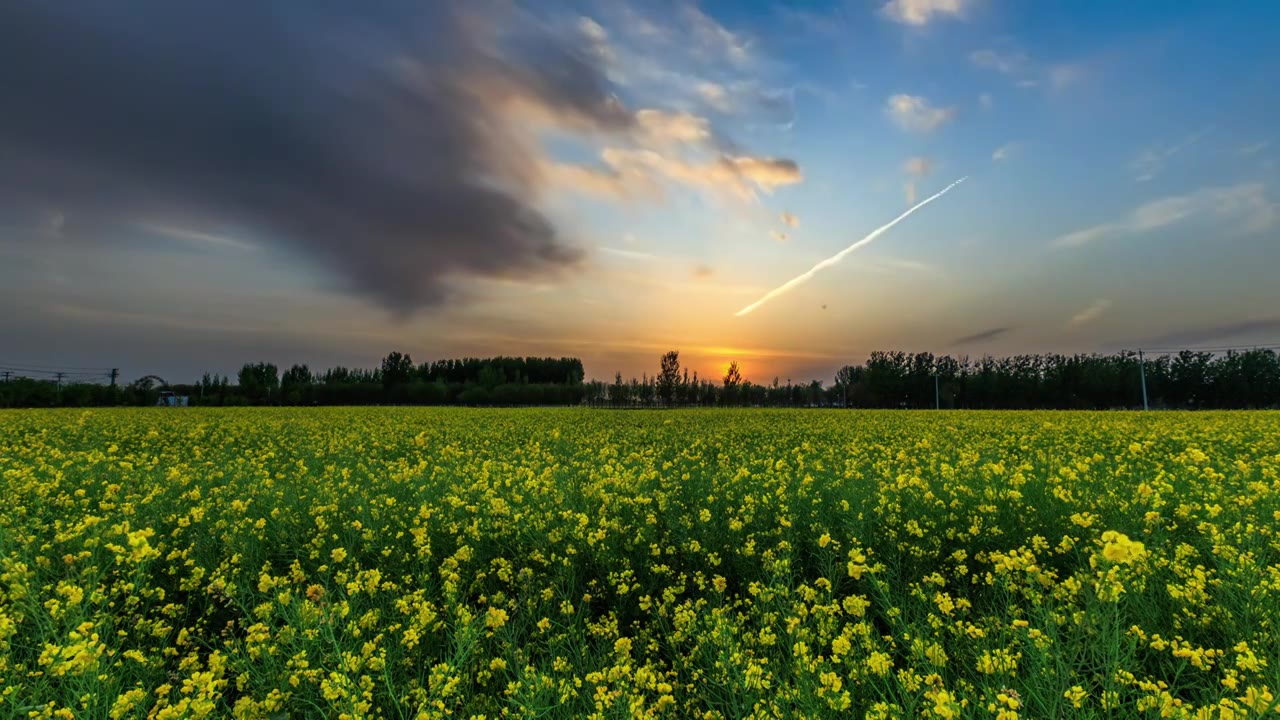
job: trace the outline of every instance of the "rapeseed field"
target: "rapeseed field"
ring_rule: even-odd
[[[1275,712],[1280,675],[1280,414],[711,411],[637,412],[366,408],[318,409],[0,411],[0,718],[501,718],[505,717],[1240,718]]]

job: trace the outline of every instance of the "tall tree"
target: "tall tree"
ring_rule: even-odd
[[[307,365],[303,364],[293,364],[284,374],[281,380],[281,386],[284,390],[309,385],[313,382],[313,376]]]
[[[293,405],[311,401],[309,394],[309,389],[313,383],[314,378],[308,366],[304,364],[295,364],[286,371],[281,379],[281,394],[283,404]]]
[[[238,375],[238,382],[241,391],[250,402],[266,402],[271,396],[279,387],[278,369],[274,364],[262,362],[243,365]]]
[[[723,391],[722,398],[722,402],[727,405],[736,404],[740,387],[742,383],[742,379],[740,370],[736,361],[731,361],[722,379]]]
[[[615,375],[614,383],[610,388],[610,402],[614,407],[622,406],[625,402],[627,395],[627,386],[623,381],[621,372],[619,370]]]
[[[740,370],[736,361],[731,361],[723,378],[723,384],[725,388],[736,388],[741,385],[742,379]]]
[[[662,402],[669,406],[675,405],[676,393],[680,380],[680,368],[678,352],[673,350],[664,354],[661,359],[661,369],[657,381],[657,390]]]
[[[414,368],[410,355],[401,353],[397,351],[392,351],[382,361],[381,369],[384,388],[389,389],[396,386],[408,383]]]
[[[861,373],[862,368],[849,365],[845,365],[836,372],[834,385],[837,389],[840,400],[841,406],[848,406],[848,402],[850,391]],[[777,379],[775,376],[774,383],[774,387],[777,388]]]

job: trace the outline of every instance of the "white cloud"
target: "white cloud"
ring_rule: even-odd
[[[942,274],[942,270],[937,266],[927,263],[919,261],[907,259],[890,257],[881,257],[876,260],[881,264],[891,268],[894,268],[929,274]]]
[[[1146,203],[1136,208],[1120,221],[1101,224],[1072,232],[1055,239],[1052,244],[1058,248],[1077,247],[1116,235],[1146,233],[1192,219],[1207,218],[1221,225],[1230,224],[1235,232],[1253,233],[1265,230],[1273,226],[1280,217],[1280,207],[1266,198],[1266,189],[1262,184],[1249,183],[1232,186],[1204,188],[1185,195],[1167,197]]]
[[[1078,62],[1059,63],[1046,65],[1038,62],[1022,50],[986,48],[973,51],[968,56],[970,63],[978,68],[992,71],[1006,77],[1019,89],[1028,90],[1043,88],[1052,92],[1060,92],[1083,82],[1091,70],[1089,64]],[[984,94],[978,102],[989,109],[990,97]]]
[[[922,177],[928,175],[932,168],[932,162],[929,158],[923,157],[913,157],[904,162],[903,171],[914,177]]]
[[[932,168],[932,163],[930,159],[925,157],[913,157],[904,162],[903,171],[912,178],[904,186],[906,201],[908,205],[914,205],[917,197],[917,189],[916,180],[929,174]]]
[[[160,223],[144,222],[137,225],[148,232],[191,243],[209,245],[239,250],[250,250],[255,249],[254,245],[229,237]]]
[[[799,226],[800,222],[798,217],[790,212],[784,211],[781,215],[782,222],[788,226],[794,228]]]
[[[1169,159],[1200,141],[1203,137],[1209,133],[1209,129],[1204,129],[1189,135],[1173,145],[1159,145],[1146,149],[1130,163],[1130,168],[1134,174],[1136,182],[1145,182],[1151,180],[1163,170]]]
[[[900,275],[905,272],[937,276],[941,277],[945,274],[940,267],[922,261],[886,256],[873,257],[867,256],[857,264],[857,270],[879,275]]]
[[[1112,305],[1111,301],[1107,299],[1098,299],[1088,306],[1072,316],[1068,323],[1068,327],[1075,328],[1093,322],[1103,315],[1107,309]]]
[[[1250,156],[1255,155],[1269,148],[1272,144],[1272,140],[1266,140],[1242,146],[1237,150],[1237,154],[1241,156]]]
[[[749,113],[760,109],[750,102],[770,70],[768,59],[758,52],[750,35],[730,30],[690,0],[676,0],[670,3],[596,3],[593,18],[577,18],[576,30],[585,40],[590,53],[601,60],[610,81],[625,88],[629,98],[656,98],[662,106],[710,108],[723,113]]]
[[[696,87],[696,91],[699,97],[710,107],[724,113],[733,112],[734,107],[728,91],[723,84],[707,81],[702,81]]]
[[[801,182],[802,176],[797,165],[792,161],[768,157],[719,155],[695,160],[660,153],[651,149],[610,147],[603,150],[600,156],[605,168],[597,168],[575,165],[552,165],[547,169],[561,185],[589,193],[626,198],[638,196],[661,196],[660,181],[672,182],[730,196],[742,200],[753,200],[757,198],[756,190],[768,193],[778,187]]]
[[[654,254],[610,247],[602,246],[598,248],[600,252],[622,258],[637,260],[653,260],[658,258]]]
[[[589,17],[584,16],[579,19],[579,28],[584,35],[591,40],[600,43],[606,42],[609,36],[605,28],[593,19]]]
[[[1057,91],[1065,90],[1083,80],[1085,75],[1085,67],[1080,64],[1062,63],[1050,67],[1048,74],[1051,87]]]
[[[989,93],[981,93],[978,98],[979,105],[984,109],[987,110],[991,109],[993,105],[992,95]]]
[[[797,165],[793,161],[776,158],[753,156],[723,156],[720,161],[731,166],[743,177],[755,183],[765,190],[771,190],[776,187],[798,183],[803,179]]]
[[[1136,231],[1144,232],[1172,225],[1185,219],[1204,207],[1202,200],[1207,199],[1202,196],[1185,195],[1165,198],[1149,202],[1139,207],[1132,214],[1128,225]]]
[[[753,59],[750,50],[753,41],[744,35],[731,31],[690,3],[682,8],[682,21],[698,44],[694,48],[695,52],[702,54],[712,61],[725,61],[736,66],[748,65]]]
[[[938,108],[931,106],[925,97],[905,94],[895,94],[886,100],[886,111],[894,122],[906,130],[916,132],[931,132],[954,119],[957,109],[953,107]]]
[[[593,55],[606,67],[616,64],[617,60],[617,54],[610,42],[609,33],[602,25],[590,17],[583,16],[578,19],[577,29],[586,40],[589,53]]]
[[[1009,159],[1019,150],[1020,144],[1016,142],[1010,142],[997,148],[992,154],[992,161],[999,162]]]
[[[723,136],[708,118],[733,113],[743,127],[760,127],[755,122],[784,126],[794,119],[794,88],[775,89],[770,81],[777,75],[764,57],[758,57],[752,36],[729,29],[690,0],[676,0],[663,15],[657,6],[640,3],[607,3],[596,6],[592,17],[568,18],[595,56],[605,64],[609,80],[640,108],[625,127],[585,128],[581,138],[599,154],[596,163],[568,163],[544,154],[538,168],[547,186],[623,200],[660,200],[673,184],[749,202],[776,188],[803,180],[794,161],[752,154]],[[525,110],[517,121],[532,121],[558,129],[575,129],[571,118],[540,119],[533,110]],[[518,101],[523,95],[516,88],[507,93]],[[619,99],[618,111],[628,112]]]
[[[641,198],[652,201],[658,200],[663,194],[662,186],[650,174],[625,168],[612,167],[600,168],[573,164],[548,162],[544,164],[542,171],[548,182],[553,187],[570,189],[583,193],[623,200]]]
[[[898,23],[916,26],[924,26],[936,17],[948,16],[954,18],[961,18],[966,8],[967,0],[889,0],[880,10],[881,14]]]
[[[977,67],[994,70],[1002,74],[1009,75],[1019,73],[1027,69],[1030,61],[1028,56],[1021,52],[1004,52],[988,49],[971,52],[969,59]]]
[[[711,137],[709,121],[705,118],[685,112],[672,113],[651,109],[641,109],[634,115],[640,131],[657,145],[678,144],[693,144],[705,141]]]
[[[1038,62],[1021,50],[988,48],[972,51],[968,57],[970,63],[978,68],[989,70],[1008,77],[1017,88],[1029,90],[1043,87],[1050,92],[1061,92],[1083,83],[1096,68],[1096,62],[1067,62],[1048,64]],[[990,98],[984,94],[985,99],[980,98],[980,104],[989,108]]]
[[[725,83],[685,78],[673,85],[689,84],[692,89],[688,91],[689,99],[681,104],[700,106],[724,115],[736,115],[746,120],[748,125],[789,127],[795,118],[795,99],[798,90],[821,97],[829,103],[838,100],[831,92],[811,83],[803,83],[787,87],[773,87],[759,80],[741,80]]]
[[[1053,244],[1058,247],[1074,247],[1084,245],[1100,239],[1121,229],[1121,225],[1103,224],[1068,233],[1056,238]]]

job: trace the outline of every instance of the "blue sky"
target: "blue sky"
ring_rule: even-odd
[[[423,360],[469,354],[578,355],[595,377],[652,372],[663,349],[673,348],[705,374],[737,359],[752,379],[822,377],[878,348],[974,355],[1280,342],[1278,152],[1280,7],[1270,3],[1012,2],[997,0],[883,0],[810,3],[601,1],[510,6],[419,17],[397,6],[373,17],[335,18],[283,3],[273,9],[303,14],[301,38],[273,34],[270,16],[247,13],[182,44],[198,21],[176,10],[161,18],[76,17],[20,2],[0,17],[14,34],[0,77],[24,110],[0,124],[0,154],[23,172],[0,176],[0,185],[17,189],[0,202],[0,302],[15,310],[0,322],[6,362],[124,366],[125,374],[229,372],[249,360],[368,365],[393,348]],[[834,266],[741,318],[733,314],[964,175],[969,179]],[[92,51],[140,29],[175,40],[104,63]],[[124,70],[172,57],[174,71],[137,83]],[[78,82],[124,88],[74,108]],[[25,71],[63,42],[75,46],[46,72]],[[358,21],[378,32],[343,37]],[[441,25],[463,40],[439,41]]]

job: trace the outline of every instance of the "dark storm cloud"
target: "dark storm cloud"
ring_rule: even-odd
[[[506,4],[488,8],[445,1],[363,3],[318,2],[178,3],[144,0],[121,3],[51,3],[33,0],[0,2],[0,213],[65,216],[68,241],[103,242],[118,229],[155,219],[197,227],[244,227],[256,242],[279,243],[331,270],[355,292],[399,312],[443,302],[450,276],[507,276],[549,272],[576,263],[578,253],[535,206],[542,181],[537,147],[517,127],[540,121],[578,131],[622,130],[632,121],[576,39],[535,32],[501,33],[498,23]]]
[[[997,327],[973,334],[954,339],[951,343],[953,345],[965,345],[986,340],[990,340],[1005,334],[1014,329],[1010,327]]]

